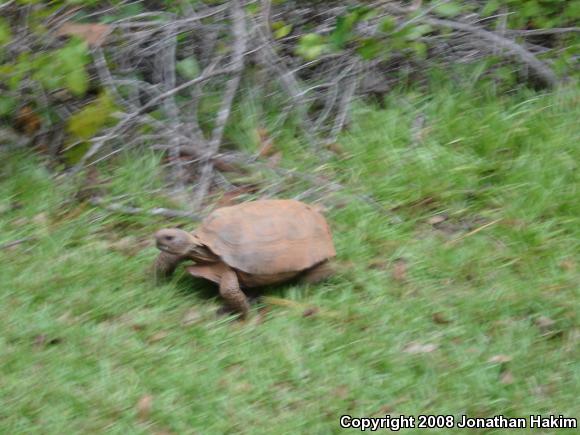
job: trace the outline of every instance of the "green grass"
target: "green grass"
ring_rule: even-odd
[[[338,253],[339,274],[318,286],[287,285],[274,294],[321,310],[318,315],[303,317],[303,309],[272,306],[257,323],[257,307],[249,324],[214,317],[219,303],[211,286],[179,276],[166,285],[155,287],[145,271],[157,252],[149,241],[156,228],[176,224],[148,216],[121,216],[70,201],[74,185],[68,177],[53,177],[29,154],[0,155],[0,243],[31,236],[34,240],[0,251],[0,433],[222,434],[337,433],[340,415],[364,416],[445,414],[476,416],[550,414],[580,417],[579,246],[579,93],[571,88],[552,94],[523,93],[499,98],[481,91],[438,88],[427,93],[407,92],[390,97],[386,110],[357,106],[350,131],[340,141],[348,156],[320,167],[290,134],[279,134],[277,145],[284,151],[285,165],[336,176],[351,192],[372,194],[387,211],[382,212],[346,194],[342,206],[328,211]],[[102,176],[107,193],[145,207],[173,204],[159,189],[164,185],[156,155],[125,157]],[[233,139],[248,150],[255,146],[252,130],[258,120],[249,118]],[[421,141],[414,143],[409,128],[419,112],[427,118]],[[150,412],[140,417],[137,404],[146,394],[154,397]],[[411,344],[431,345],[428,352],[408,353]],[[191,309],[200,317],[188,325],[182,321]],[[393,275],[398,259],[406,264],[405,272]],[[488,361],[499,354],[512,359],[502,364]],[[447,219],[433,227],[429,219],[444,214]],[[472,430],[465,433],[490,433],[494,430]],[[541,328],[548,317],[554,324]]]

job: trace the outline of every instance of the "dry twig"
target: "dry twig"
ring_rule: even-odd
[[[202,220],[200,216],[192,212],[162,208],[145,209],[136,207],[127,206],[116,203],[110,203],[100,197],[90,198],[89,203],[94,206],[97,206],[106,210],[118,213],[132,215],[141,215],[160,216],[170,218],[188,218],[197,221]]]
[[[0,250],[7,249],[14,247],[23,243],[36,240],[36,238],[34,237],[26,237],[24,238],[19,239],[12,241],[6,242],[2,244],[0,244]]]

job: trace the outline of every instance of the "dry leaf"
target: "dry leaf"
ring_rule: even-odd
[[[439,324],[447,324],[451,323],[451,320],[447,319],[443,313],[439,312],[436,312],[432,314],[432,319],[434,323]]]
[[[369,269],[380,270],[385,270],[387,269],[387,265],[386,261],[379,259],[375,259],[371,261],[370,260],[368,267]]]
[[[406,345],[403,350],[405,352],[411,354],[430,353],[436,350],[437,350],[438,346],[435,344],[430,343],[426,344],[416,343],[418,342],[413,342]]]
[[[251,391],[252,389],[252,384],[251,384],[247,382],[241,382],[233,384],[231,387],[235,392],[242,393],[247,393]]]
[[[56,345],[62,343],[62,339],[58,337],[52,338],[48,338],[48,336],[44,334],[40,334],[35,337],[34,338],[34,347],[39,348]]]
[[[101,46],[112,29],[111,26],[104,24],[89,23],[85,24],[71,23],[65,23],[57,30],[56,35],[59,36],[77,36],[85,40],[90,46],[97,47]]]
[[[202,316],[197,309],[191,308],[185,314],[182,319],[181,324],[184,326],[188,326],[198,322],[202,319]]]
[[[270,308],[268,307],[263,307],[258,310],[258,311],[257,315],[255,317],[254,324],[257,325],[264,323],[267,318],[269,311],[270,313]]]
[[[35,134],[41,127],[42,122],[40,117],[36,114],[30,106],[23,106],[17,113],[15,120],[15,124],[17,128],[25,133],[26,135],[31,136]]]
[[[406,280],[407,274],[407,262],[405,259],[399,258],[400,259],[396,259],[393,263],[393,268],[392,275],[395,280],[401,282]]]
[[[95,166],[91,166],[87,169],[85,177],[78,191],[76,192],[75,197],[78,201],[85,201],[90,199],[94,197],[102,195],[104,192],[102,188],[103,182],[101,179],[101,174]]]
[[[534,318],[534,323],[538,328],[543,335],[552,335],[558,332],[556,328],[556,322],[552,319],[546,316],[541,316],[535,319]]]
[[[444,214],[439,214],[441,215],[437,215],[430,217],[427,221],[427,223],[431,225],[436,225],[441,223],[448,219],[448,216]]]
[[[275,154],[268,158],[268,161],[266,165],[270,168],[277,168],[282,160],[283,155],[281,151],[280,151],[275,153]]]
[[[512,384],[514,381],[514,377],[511,371],[507,370],[500,372],[500,383],[507,385]]]
[[[574,272],[576,268],[576,264],[575,263],[572,259],[564,259],[560,264],[560,268],[565,271]]]
[[[348,395],[349,391],[349,389],[347,385],[340,385],[332,391],[332,393],[333,397],[337,397],[341,399],[345,399]]]
[[[580,343],[580,328],[572,328],[571,330],[567,331],[567,335],[566,340],[564,347],[565,352],[577,351],[578,347]]]
[[[487,361],[490,363],[506,363],[511,361],[512,359],[512,357],[508,355],[502,354],[498,354],[493,356]]]
[[[257,132],[260,143],[260,147],[258,153],[258,157],[264,158],[273,155],[276,150],[274,143],[268,132],[265,128],[257,128]]]
[[[260,143],[260,148],[258,152],[258,156],[264,158],[262,157],[267,157],[273,154],[275,150],[274,144],[268,133],[266,129],[262,128],[258,128],[257,131]]]
[[[147,394],[140,398],[137,404],[137,412],[139,419],[144,421],[149,419],[151,413],[153,402],[153,395]]]
[[[320,312],[319,308],[315,307],[311,307],[304,310],[302,316],[305,317],[310,317],[314,316]]]
[[[211,159],[215,169],[221,172],[232,172],[240,174],[245,174],[248,172],[240,166],[230,162],[229,162],[224,159],[215,157]]]
[[[223,193],[222,197],[218,200],[217,204],[216,204],[218,208],[223,207],[231,206],[236,204],[241,201],[236,200],[242,195],[246,193],[242,187],[237,189],[233,189]]]
[[[48,219],[47,214],[43,212],[36,215],[32,218],[32,222],[38,225],[40,225],[44,226],[48,223]]]
[[[136,243],[136,238],[133,236],[128,236],[120,239],[109,244],[109,248],[115,251],[123,253],[123,254],[132,255],[135,253]]]
[[[159,331],[149,337],[148,341],[151,343],[154,343],[162,340],[168,336],[170,334],[166,331]]]
[[[326,145],[326,148],[330,151],[339,156],[343,156],[345,153],[345,152],[342,146],[338,143],[330,143]]]
[[[37,347],[43,347],[45,344],[47,340],[47,336],[43,334],[38,334],[34,339],[34,346]]]
[[[11,221],[11,224],[14,226],[19,227],[24,226],[29,224],[31,220],[29,218],[25,217],[21,217]]]

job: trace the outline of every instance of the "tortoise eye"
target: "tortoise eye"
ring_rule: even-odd
[[[174,237],[170,235],[166,235],[164,238],[165,240],[169,242],[173,241]]]

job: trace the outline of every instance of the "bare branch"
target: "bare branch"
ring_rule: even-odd
[[[131,121],[165,99],[170,97],[176,94],[182,90],[195,85],[216,76],[225,74],[235,72],[235,68],[223,68],[215,71],[215,63],[206,68],[202,74],[198,77],[182,84],[153,98],[138,110],[126,116],[112,128],[108,132],[105,136],[101,136],[93,139],[93,144],[77,165],[71,172],[76,173],[84,167],[87,161],[97,153],[107,141],[112,139],[124,131]]]
[[[357,87],[359,79],[358,75],[359,67],[358,59],[353,65],[354,73],[350,75],[347,79],[346,89],[343,92],[338,103],[337,113],[327,141],[328,144],[336,141],[341,131],[342,131],[348,115],[348,111]]]
[[[242,74],[244,65],[244,60],[248,39],[244,10],[239,0],[232,0],[231,5],[230,13],[232,21],[232,31],[234,38],[231,60],[233,75],[228,81],[221,106],[218,112],[215,126],[212,133],[207,152],[204,160],[199,183],[194,200],[194,205],[198,208],[208,192],[213,171],[213,163],[211,159],[218,151],[222,140],[225,127],[230,116],[232,104],[238,89]]]
[[[530,36],[545,35],[549,35],[569,33],[576,33],[580,32],[580,27],[570,27],[566,28],[558,28],[544,29],[522,30],[509,30],[508,33],[513,35]]]
[[[177,134],[180,124],[179,119],[180,112],[173,96],[164,99],[163,106],[168,118],[168,122],[172,133],[170,139],[171,148],[169,154],[173,171],[173,180],[178,190],[184,190],[185,169],[183,163],[179,157],[179,151],[177,150],[180,140]],[[168,26],[165,33],[164,42],[160,51],[157,56],[157,66],[156,71],[158,76],[156,81],[163,84],[163,89],[168,90],[174,89],[176,85],[176,74],[175,70],[177,41],[176,32]]]
[[[280,82],[285,91],[291,98],[294,106],[303,124],[309,140],[312,144],[316,145],[317,141],[315,137],[315,128],[308,116],[308,109],[305,97],[300,85],[293,72],[286,67],[283,60],[277,54],[273,46],[273,39],[271,33],[270,18],[271,10],[271,0],[262,0],[262,7],[261,22],[258,28],[258,35],[262,43],[262,48],[259,52],[263,65],[275,72],[275,76]]]
[[[160,216],[170,218],[189,218],[197,221],[202,219],[200,216],[191,212],[164,208],[160,208],[146,209],[128,206],[116,203],[109,203],[104,199],[95,197],[89,200],[90,204],[104,209],[110,211],[123,214],[134,215],[141,215]]]
[[[559,83],[559,79],[551,69],[543,62],[539,60],[530,52],[518,44],[511,40],[489,31],[472,25],[445,19],[441,19],[426,17],[420,20],[438,27],[446,27],[465,32],[475,35],[486,41],[496,44],[504,49],[529,67],[544,84],[549,87],[556,87]]]

